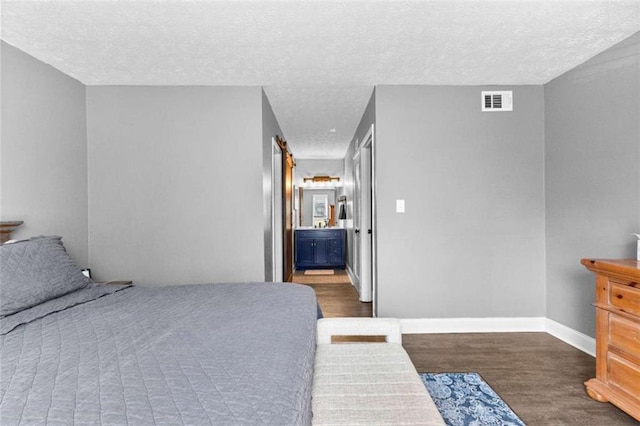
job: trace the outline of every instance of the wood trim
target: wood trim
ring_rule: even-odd
[[[329,213],[328,226],[330,227],[334,227],[336,223],[335,205],[334,204],[330,204],[329,207]]]
[[[633,259],[624,259],[620,260],[606,259],[582,259],[580,263],[595,274],[603,274],[609,277],[618,278],[624,280],[640,281],[640,261]]]
[[[318,176],[308,177],[304,177],[303,180],[304,183],[309,182],[320,182],[324,183],[329,182],[339,182],[341,177],[337,177],[325,175],[316,175]]]
[[[275,136],[276,142],[281,149],[284,154],[285,152],[285,155],[289,156],[292,163],[292,167],[295,167],[295,161],[291,152],[288,147],[288,145],[286,141],[278,135]]]

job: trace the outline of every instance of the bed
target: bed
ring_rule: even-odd
[[[313,290],[305,286],[277,283],[240,283],[152,287],[99,285],[86,278],[68,257],[59,237],[41,237],[0,246],[1,275],[0,360],[0,424],[281,424],[311,424],[311,391],[316,344],[316,302]]]

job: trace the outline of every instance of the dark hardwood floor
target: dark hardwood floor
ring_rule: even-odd
[[[546,333],[476,333],[472,334],[427,334],[403,335],[403,345],[419,372],[478,372],[527,425],[571,425],[594,426],[636,425],[640,423],[611,404],[594,401],[586,395],[583,384],[588,379],[595,376],[595,362],[594,358]]]
[[[310,286],[315,290],[318,301],[324,317],[372,317],[372,303],[363,303],[358,300],[358,293],[352,285],[346,272],[342,270],[336,270],[334,276],[314,275],[305,275],[300,271],[295,272],[292,281]]]
[[[518,415],[529,426],[581,425],[592,426],[640,425],[637,421],[609,403],[599,403],[589,398],[584,391],[583,382],[595,376],[595,359],[546,333],[474,333],[470,334],[403,334],[403,345],[419,372],[478,372]],[[330,281],[322,276],[305,276],[300,279],[300,272],[295,272],[294,282],[299,281],[314,288],[325,317],[371,316],[371,303],[359,303],[357,292],[349,282],[338,283],[335,276]],[[345,271],[335,271],[339,274]]]

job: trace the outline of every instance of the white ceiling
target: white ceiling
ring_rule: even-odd
[[[640,30],[640,0],[610,1],[589,0],[503,1],[474,0],[460,1],[151,1],[68,1],[1,1],[2,39],[88,85],[220,85],[263,86],[296,158],[342,158],[375,84],[486,85],[543,84]]]

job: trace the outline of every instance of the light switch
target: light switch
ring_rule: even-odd
[[[403,200],[396,200],[396,212],[399,213],[404,213],[405,211],[405,200],[401,199]]]

